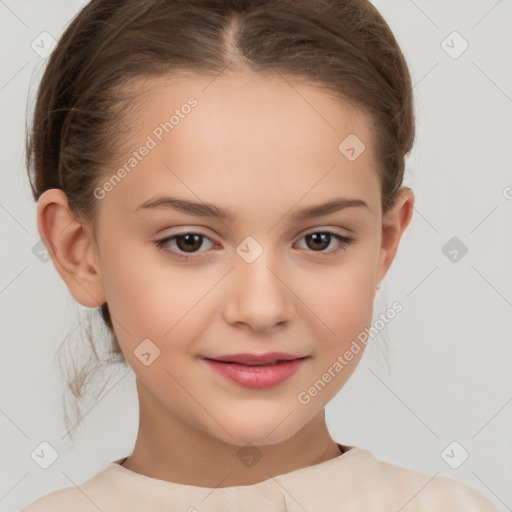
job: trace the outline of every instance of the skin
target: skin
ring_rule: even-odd
[[[154,478],[203,487],[246,485],[341,456],[326,426],[324,408],[353,373],[364,351],[360,351],[307,405],[297,401],[299,393],[309,389],[371,322],[375,290],[393,261],[403,233],[411,220],[414,202],[413,191],[401,188],[394,208],[383,217],[370,120],[311,84],[238,72],[212,78],[191,77],[182,80],[152,79],[151,92],[141,95],[137,118],[126,116],[134,143],[130,151],[137,150],[158,125],[193,95],[199,104],[118,184],[100,200],[97,242],[88,223],[76,221],[68,209],[65,193],[54,188],[40,197],[37,208],[39,234],[52,242],[52,260],[76,301],[94,309],[108,301],[117,338],[135,375],[140,407],[139,430],[133,452],[124,463],[125,468]],[[280,385],[264,390],[247,389],[213,372],[200,357],[247,352],[260,354],[273,351],[309,356],[297,373]],[[155,211],[134,211],[142,202],[162,194],[223,206],[236,213],[233,222],[162,209]],[[368,209],[353,207],[297,223],[290,216],[303,207],[323,203],[337,197],[358,198],[367,202]],[[187,252],[182,239],[167,242],[167,248],[193,257],[188,262],[158,248],[153,241],[179,233],[201,233],[213,239],[200,238],[194,252]],[[355,161],[349,161],[337,148],[349,134],[356,134],[367,148]],[[133,354],[142,340],[150,338],[161,354],[147,367]],[[250,235],[264,250],[251,264],[238,255],[235,249]],[[343,243],[331,237],[323,245],[304,236],[328,230],[354,239],[343,251]],[[251,467],[242,464],[236,453],[249,442],[261,458]],[[111,166],[114,171],[130,157],[126,155]],[[336,255],[325,254],[336,247],[341,249]]]

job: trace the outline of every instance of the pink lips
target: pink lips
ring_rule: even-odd
[[[222,356],[215,356],[211,358],[205,357],[205,362],[214,370],[225,377],[246,387],[254,389],[262,389],[275,386],[291,377],[300,367],[303,363],[306,357],[282,353],[275,352],[264,354],[237,354]]]

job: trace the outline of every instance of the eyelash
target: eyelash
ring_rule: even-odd
[[[176,251],[167,249],[168,242],[187,235],[197,235],[208,240],[213,243],[215,242],[208,236],[200,233],[190,231],[180,233],[161,239],[155,241],[154,243],[158,248],[164,252],[185,260],[192,260],[198,257],[194,256],[185,255]],[[311,251],[330,256],[332,256],[342,251],[347,250],[354,240],[353,238],[349,238],[332,231],[327,230],[323,231],[313,231],[304,235],[301,238],[314,234],[327,234],[338,240],[341,244],[338,248],[332,249],[329,251]],[[190,253],[194,255],[198,253]]]

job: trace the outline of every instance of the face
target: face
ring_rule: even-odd
[[[348,379],[364,353],[362,349],[316,393],[308,392],[371,323],[373,301],[378,280],[382,228],[380,188],[372,152],[372,139],[369,120],[310,84],[235,74],[210,79],[192,78],[170,81],[154,80],[150,94],[142,95],[138,117],[127,120],[135,142],[129,154],[117,162],[96,191],[99,202],[98,261],[102,284],[121,348],[145,392],[177,417],[218,439],[233,444],[272,444],[286,440],[321,412]],[[268,387],[248,387],[217,372],[205,359],[231,354],[263,354],[278,352],[304,358],[286,380]],[[306,209],[341,199],[356,200],[360,203],[314,216],[299,216]],[[338,146],[352,133],[367,147],[356,159],[349,159]],[[200,204],[185,211],[175,203],[155,200],[168,197]],[[230,212],[233,216],[219,217],[208,214],[205,204]]]

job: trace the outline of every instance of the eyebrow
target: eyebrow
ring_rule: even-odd
[[[139,205],[134,211],[142,210],[147,211],[161,209],[170,209],[192,215],[217,218],[226,221],[233,222],[236,217],[234,212],[219,206],[209,203],[202,202],[200,203],[174,197],[160,196],[148,200]],[[291,217],[294,222],[298,222],[336,212],[348,208],[363,208],[369,211],[368,204],[361,199],[355,198],[336,198],[325,203],[306,207],[296,211]]]

